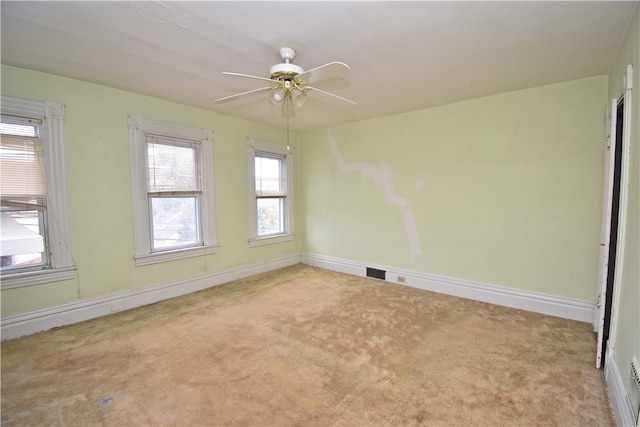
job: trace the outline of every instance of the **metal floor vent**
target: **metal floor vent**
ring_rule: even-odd
[[[386,280],[386,272],[387,271],[374,268],[368,267],[366,269],[366,277],[377,278],[377,279]]]
[[[640,412],[640,380],[638,367],[636,363],[632,360],[630,370],[628,394],[627,396],[629,403],[634,422],[638,425],[638,421]]]

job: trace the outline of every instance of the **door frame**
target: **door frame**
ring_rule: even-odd
[[[602,357],[603,345],[608,347],[604,349],[607,355],[613,352],[616,332],[615,314],[618,301],[621,283],[620,270],[621,272],[626,231],[626,216],[628,200],[628,183],[630,148],[632,79],[633,68],[629,63],[626,68],[626,72],[622,79],[622,89],[619,96],[612,99],[608,106],[607,143],[605,150],[605,172],[603,190],[603,199],[599,263],[597,282],[596,308],[594,314],[594,330],[598,332],[597,341],[596,368],[600,369],[604,364]],[[609,338],[606,344],[603,340],[607,287],[608,266],[610,262],[609,255],[610,229],[612,214],[613,181],[616,143],[622,144],[622,155],[620,169],[620,186],[618,218],[618,231],[616,245],[616,263],[614,272],[609,331]],[[622,137],[620,141],[616,141],[616,119],[617,109],[620,101],[624,101],[623,112]]]

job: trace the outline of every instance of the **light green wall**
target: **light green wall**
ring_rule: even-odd
[[[602,76],[503,94],[390,117],[300,133],[302,203],[304,210],[303,252],[340,258],[584,300],[594,301],[596,292],[603,165],[604,116],[608,77]]]
[[[306,252],[591,301],[595,300],[601,201],[605,102],[607,97],[619,96],[620,77],[627,64],[633,64],[634,71],[627,217],[619,294],[614,312],[614,352],[616,364],[624,376],[633,357],[640,357],[640,123],[640,11],[639,7],[609,75],[503,94],[395,116],[300,133],[296,157],[298,206],[304,209],[296,222],[304,240],[249,249],[245,139],[250,136],[275,142],[285,141],[281,129],[101,86],[2,65],[2,95],[66,103],[66,156],[72,252],[79,271],[76,280],[1,291],[2,317],[115,292],[139,288],[277,256]],[[133,261],[131,184],[127,122],[128,113],[188,126],[213,128],[215,145],[216,210],[219,254],[136,268]]]
[[[633,65],[633,83],[631,109],[631,125],[629,154],[629,173],[628,202],[626,210],[625,234],[623,238],[623,248],[622,263],[616,269],[616,273],[621,275],[621,285],[618,291],[617,305],[613,310],[613,344],[615,361],[622,376],[626,377],[633,356],[640,362],[640,7],[636,7],[635,16],[619,51],[613,68],[609,76],[609,99],[621,95],[622,79],[628,63]],[[624,379],[623,386],[628,387],[628,381]]]
[[[607,80],[604,76],[518,91],[380,119],[298,133],[297,155],[297,200],[301,213],[296,222],[304,240],[249,249],[245,139],[250,136],[280,143],[286,138],[282,129],[89,83],[11,67],[2,66],[2,95],[62,102],[66,105],[66,154],[72,249],[79,277],[74,281],[2,291],[2,316],[6,316],[87,298],[166,282],[271,257],[306,252],[591,301],[595,297],[602,181],[602,148]],[[208,127],[214,129],[217,231],[220,248],[219,254],[136,268],[132,259],[133,251],[130,160],[126,117],[130,113],[193,127]]]
[[[65,138],[67,186],[72,254],[78,268],[76,280],[2,291],[2,317],[78,300],[187,278],[263,259],[300,253],[299,240],[252,248],[248,246],[249,228],[246,138],[253,137],[283,144],[287,136],[282,129],[102,86],[2,65],[2,95],[60,102],[66,105]],[[218,242],[220,246],[218,254],[136,268],[133,259],[133,230],[131,178],[127,118],[129,113],[181,125],[212,129],[214,133],[215,195]]]

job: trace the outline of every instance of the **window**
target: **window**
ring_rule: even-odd
[[[152,251],[199,245],[203,243],[201,232],[198,221],[202,195],[200,179],[200,143],[196,141],[185,141],[146,134],[148,193],[152,235],[151,242]]]
[[[48,265],[44,242],[46,237],[46,194],[44,178],[44,149],[40,136],[40,120],[3,116],[0,126],[0,165],[2,172],[2,180],[0,186],[2,197],[2,210],[1,214],[2,228],[1,266],[3,271],[38,270]]]
[[[250,186],[249,190],[250,198],[250,246],[254,246],[291,240],[293,239],[292,226],[292,155],[290,150],[285,146],[257,140],[248,139],[248,161]]]
[[[212,130],[189,128],[155,121],[136,116],[129,116],[132,171],[133,176],[135,255],[136,265],[143,265],[207,254],[216,252],[215,225],[213,214],[213,165]]]
[[[39,102],[7,97],[2,97],[2,117],[0,127],[0,168],[2,176],[0,189],[1,209],[0,248],[2,279],[2,288],[7,289],[75,278],[75,273],[69,243],[66,198],[63,128],[64,120],[64,105],[52,102]]]

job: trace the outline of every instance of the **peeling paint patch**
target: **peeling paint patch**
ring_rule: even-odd
[[[379,166],[364,162],[348,162],[341,154],[330,129],[328,135],[330,150],[337,164],[338,169],[341,173],[360,172],[364,178],[368,178],[380,186],[384,193],[387,200],[390,204],[399,208],[403,220],[404,226],[409,242],[411,257],[410,262],[412,265],[421,253],[421,244],[419,240],[415,218],[411,209],[409,208],[407,200],[397,195],[393,186],[393,177],[391,165],[385,161],[380,161]],[[416,188],[421,187],[424,183],[419,184],[416,180]]]
[[[143,2],[129,3],[130,7],[137,11],[144,19],[152,22],[185,28],[189,28],[193,25],[189,18],[174,8],[169,4],[165,2],[155,1],[150,2]]]

